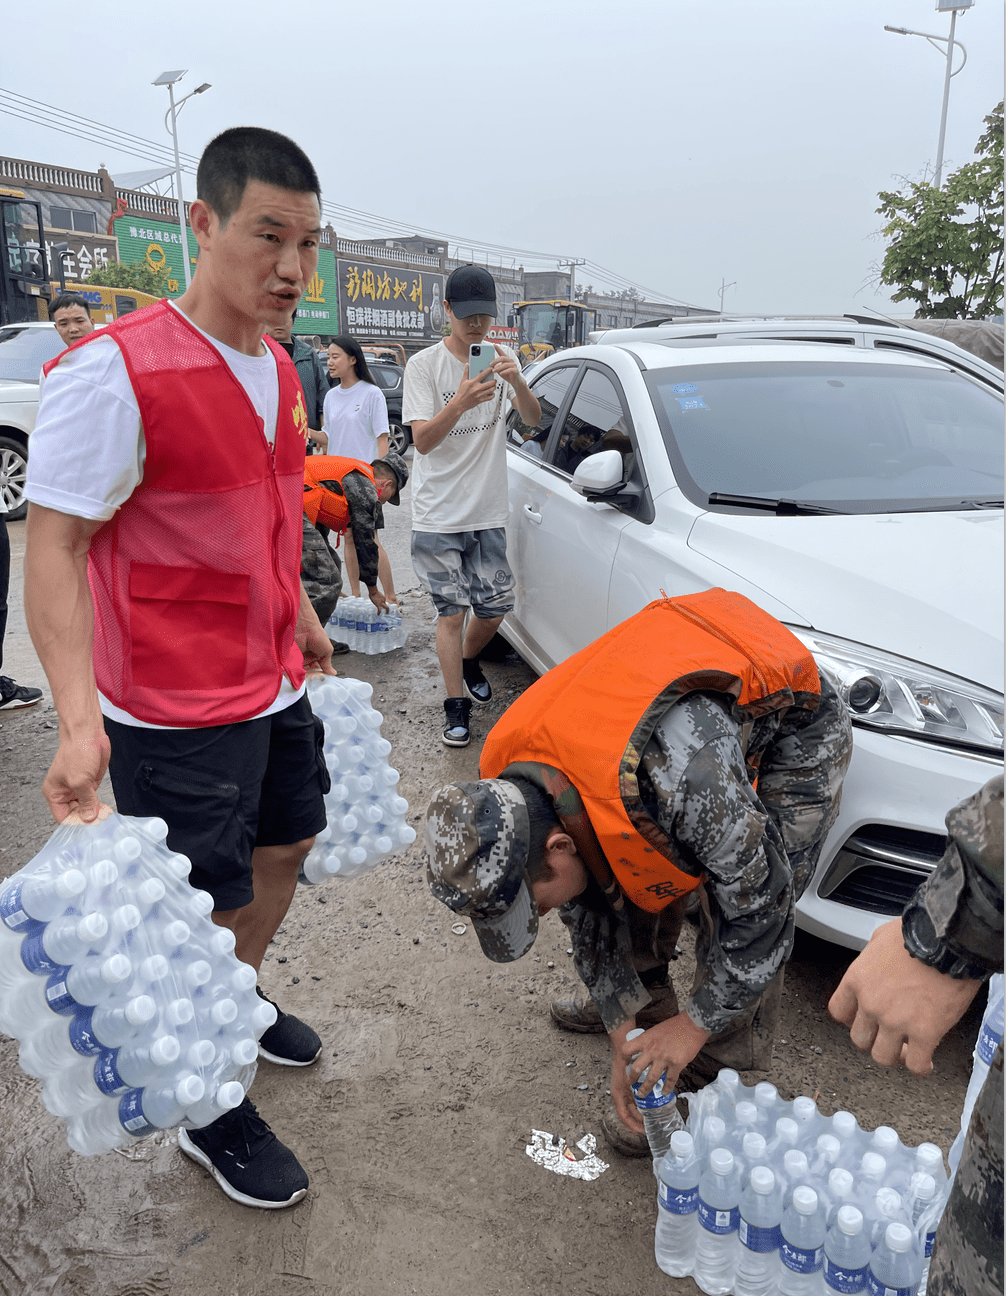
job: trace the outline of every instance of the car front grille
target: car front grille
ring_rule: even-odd
[[[946,837],[883,825],[871,825],[862,828],[848,838],[836,856],[817,892],[824,899],[879,915],[892,916],[899,914],[918,887],[932,872],[946,848]]]

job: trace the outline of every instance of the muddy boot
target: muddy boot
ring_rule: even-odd
[[[616,1111],[613,1103],[609,1098],[601,1122],[601,1129],[607,1143],[616,1152],[623,1156],[631,1158],[650,1158],[651,1154],[646,1136],[630,1130],[623,1124]]]
[[[591,997],[552,1001],[550,1005],[550,1016],[555,1023],[564,1030],[582,1033],[605,1033],[605,1028],[598,1009]]]

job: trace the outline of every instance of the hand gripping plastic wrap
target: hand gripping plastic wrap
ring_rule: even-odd
[[[304,862],[299,881],[316,885],[331,877],[350,878],[366,872],[384,858],[413,843],[417,833],[405,820],[409,803],[398,794],[399,773],[387,764],[392,745],[380,735],[382,715],[371,706],[372,685],[356,680],[324,676],[309,679],[308,694],[313,710],[325,725],[324,755],[333,785],[325,798],[327,823]]]
[[[66,1121],[69,1146],[85,1156],[121,1147],[162,1127],[202,1127],[241,1103],[255,1073],[258,1037],[276,1020],[276,1009],[256,995],[256,970],[234,957],[234,933],[211,922],[212,897],[188,884],[189,860],[167,848],[165,822],[112,814],[97,823],[59,826],[41,852],[13,877],[0,884],[0,1031],[18,1039],[21,1068],[42,1081],[45,1108]]]

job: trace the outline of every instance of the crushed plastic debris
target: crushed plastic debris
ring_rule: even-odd
[[[466,932],[466,924],[457,921],[456,923],[452,924],[451,931],[455,934],[460,936]]]
[[[525,1152],[537,1164],[557,1174],[583,1180],[596,1180],[609,1166],[596,1155],[596,1138],[592,1133],[585,1134],[573,1144],[568,1144],[561,1136],[539,1130],[532,1130],[532,1142],[526,1146]]]

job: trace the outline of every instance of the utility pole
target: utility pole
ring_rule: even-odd
[[[557,263],[559,267],[568,267],[570,271],[570,278],[569,301],[575,301],[575,271],[577,266],[586,264],[586,259],[582,258],[573,258],[565,260],[561,260]]]
[[[737,280],[727,284],[724,276],[721,280],[721,285],[718,291],[720,300],[720,314],[723,315],[723,310],[724,298],[726,290],[737,285],[736,284]]]
[[[183,269],[186,289],[191,285],[191,275],[189,249],[182,184],[182,175],[180,163],[177,129],[177,114],[188,99],[211,88],[209,83],[202,84],[176,104],[173,93],[173,87],[185,74],[185,70],[176,70],[163,73],[152,83],[156,86],[163,85],[168,87],[170,108],[165,116],[165,126],[172,135],[175,167],[175,181],[177,208],[181,235]],[[167,121],[169,115],[171,120],[170,128]]]

